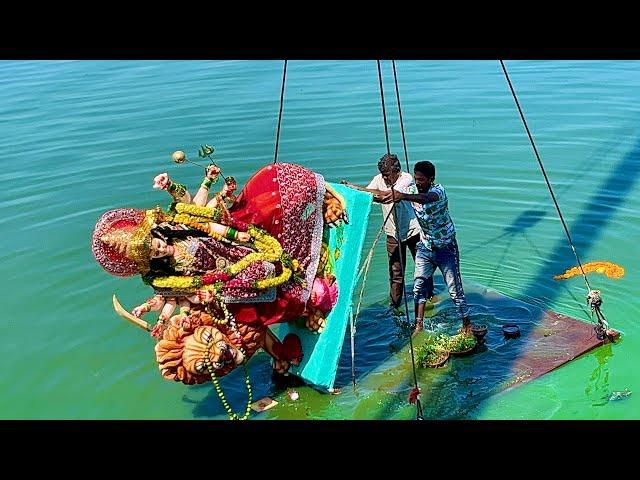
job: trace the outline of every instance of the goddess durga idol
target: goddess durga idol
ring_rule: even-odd
[[[216,165],[207,166],[205,178],[193,197],[183,185],[171,180],[165,172],[155,177],[155,186],[171,194],[172,202],[166,210],[156,207],[152,209],[120,208],[105,212],[96,223],[92,239],[92,251],[97,262],[111,275],[122,277],[138,275],[155,292],[148,300],[127,312],[113,295],[114,307],[119,314],[150,333],[156,339],[155,354],[159,370],[164,378],[190,384],[213,381],[243,364],[261,347],[273,357],[275,370],[282,373],[303,360],[300,338],[291,332],[281,342],[269,328],[273,323],[303,320],[310,330],[321,333],[338,296],[337,283],[328,261],[328,229],[340,222],[348,223],[344,199],[326,183],[321,175],[296,164],[279,163],[264,167],[253,174],[237,197],[233,194],[237,185],[231,176],[226,178],[220,191],[209,199],[209,191],[222,172]],[[153,326],[142,318],[150,312],[159,312],[157,321]]]

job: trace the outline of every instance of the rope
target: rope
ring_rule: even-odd
[[[406,288],[404,275],[405,273],[404,263],[401,250],[402,248],[399,233],[396,210],[396,203],[394,189],[395,182],[391,187],[392,203],[391,213],[394,219],[394,223],[396,227],[396,241],[398,246],[400,266],[402,273],[403,294],[405,306],[405,313],[407,324],[410,324]],[[381,68],[379,59],[377,62],[381,100],[387,147],[387,153],[390,154],[390,147],[388,135],[388,130],[383,87]],[[416,369],[414,351],[411,331],[408,332],[414,384],[414,390],[419,391]],[[416,420],[423,420],[423,413],[420,399],[416,396],[416,407],[417,411],[416,416]],[[398,97],[398,104],[400,109],[400,103]],[[403,140],[404,138],[404,128],[403,130]],[[395,69],[394,74],[395,77]]]
[[[514,89],[503,61],[499,60],[501,65],[510,89],[531,144],[549,190],[553,201],[571,247],[578,263],[581,272],[583,276],[588,289],[591,290],[591,288],[576,250],[570,235],[569,231],[562,214],[543,164],[540,157],[527,123],[523,112],[521,108]]]
[[[395,212],[395,202],[387,215],[369,251],[365,260],[356,277],[356,283],[364,272],[364,276],[356,309],[355,317],[351,326],[351,350],[352,372],[352,381],[354,388],[356,383],[355,376],[355,361],[354,357],[355,353],[354,336],[355,335],[356,323],[360,310],[367,278],[368,272],[376,245],[391,214]],[[377,63],[379,78],[379,82],[384,122],[387,153],[390,153],[390,147],[386,117],[386,110],[384,100],[384,95],[380,62],[378,59]]]
[[[277,162],[277,158],[279,145],[280,133],[282,116],[284,100],[285,82],[286,78],[287,60],[285,60],[284,63],[281,91],[280,98],[280,104],[278,121],[276,139],[274,158],[273,162],[274,164]]]
[[[407,172],[410,172],[407,147],[403,119],[399,90],[396,70],[395,61],[396,60],[392,60],[394,79],[396,94],[399,116],[400,123],[402,135],[403,145]]]
[[[390,216],[391,210],[387,215],[369,251],[365,260],[356,277],[356,284],[358,281],[364,270],[364,275],[356,308],[355,319],[352,315],[351,333],[352,337],[351,349],[352,373],[352,382],[355,389],[355,376],[355,347],[353,337],[355,335],[357,318],[358,318],[360,310],[369,269],[374,252],[378,241]]]
[[[351,361],[352,383],[355,390],[356,383],[355,360],[355,336],[356,330],[354,318],[352,308],[349,312],[350,322],[350,337],[351,357]]]
[[[588,280],[566,224],[545,169],[530,131],[505,65],[501,59],[500,63],[513,97],[523,123],[548,188],[557,211],[569,243],[574,254],[588,290],[587,299],[587,303],[593,312],[595,312],[598,320],[598,326],[596,330],[606,331],[608,325],[600,308],[602,301],[599,290],[593,290]]]
[[[390,145],[388,131],[386,112],[384,96],[383,84],[382,80],[381,65],[378,59],[377,63],[379,82],[380,91],[381,97],[381,101],[385,133],[387,154],[390,154]]]
[[[374,241],[360,270],[357,275],[356,279],[356,283],[357,283],[364,270],[364,276],[362,284],[358,302],[356,308],[356,312],[355,317],[358,317],[362,301],[365,286],[369,268],[377,243],[391,214],[391,210],[387,215]]]

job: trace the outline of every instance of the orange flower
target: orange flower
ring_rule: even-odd
[[[601,273],[605,274],[608,278],[622,278],[625,272],[623,267],[614,263],[605,261],[593,261],[595,262],[590,262],[583,265],[583,269],[585,274],[593,272]],[[567,269],[564,273],[553,277],[556,280],[567,279],[582,274],[579,266]]]

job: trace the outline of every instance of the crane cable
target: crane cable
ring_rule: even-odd
[[[280,104],[278,121],[277,128],[275,148],[273,164],[277,163],[278,149],[279,147],[280,133],[282,116],[284,100],[285,85],[287,65],[288,61],[284,59],[284,63],[282,81],[280,99]]]
[[[590,285],[567,226],[554,193],[550,182],[524,115],[503,60],[499,61],[520,115],[522,121],[548,188],[557,211],[563,227],[571,248],[574,254],[583,277],[588,291],[586,299],[591,311],[596,315],[598,323],[596,327],[596,332],[599,338],[604,338],[609,326],[600,308],[602,304],[601,291],[592,289]]]
[[[403,295],[405,306],[406,323],[410,324],[407,298],[405,280],[405,270],[401,252],[401,244],[397,219],[396,208],[396,203],[393,184],[390,189],[392,196],[392,204],[391,213],[393,216],[396,233],[396,240],[399,251],[400,266],[402,274]],[[387,151],[390,155],[390,147],[387,122],[381,67],[380,60],[377,60],[377,64],[379,81],[380,92]],[[415,359],[412,337],[412,332],[408,330],[414,387],[414,391],[419,392],[416,370]],[[417,394],[415,398],[416,408],[416,420],[424,420],[423,412],[419,396]],[[397,80],[395,84],[399,110],[401,111],[397,78],[395,74],[395,61],[394,64],[394,77]],[[404,138],[404,129],[402,126],[403,140],[406,146]]]

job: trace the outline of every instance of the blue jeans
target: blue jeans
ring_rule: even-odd
[[[426,282],[433,274],[436,268],[440,269],[452,300],[455,306],[462,318],[466,318],[469,313],[466,301],[460,274],[459,257],[459,252],[455,237],[452,242],[441,248],[434,248],[430,251],[421,240],[418,244],[415,261],[414,286],[414,299],[415,303],[425,303],[427,300],[427,286]]]

